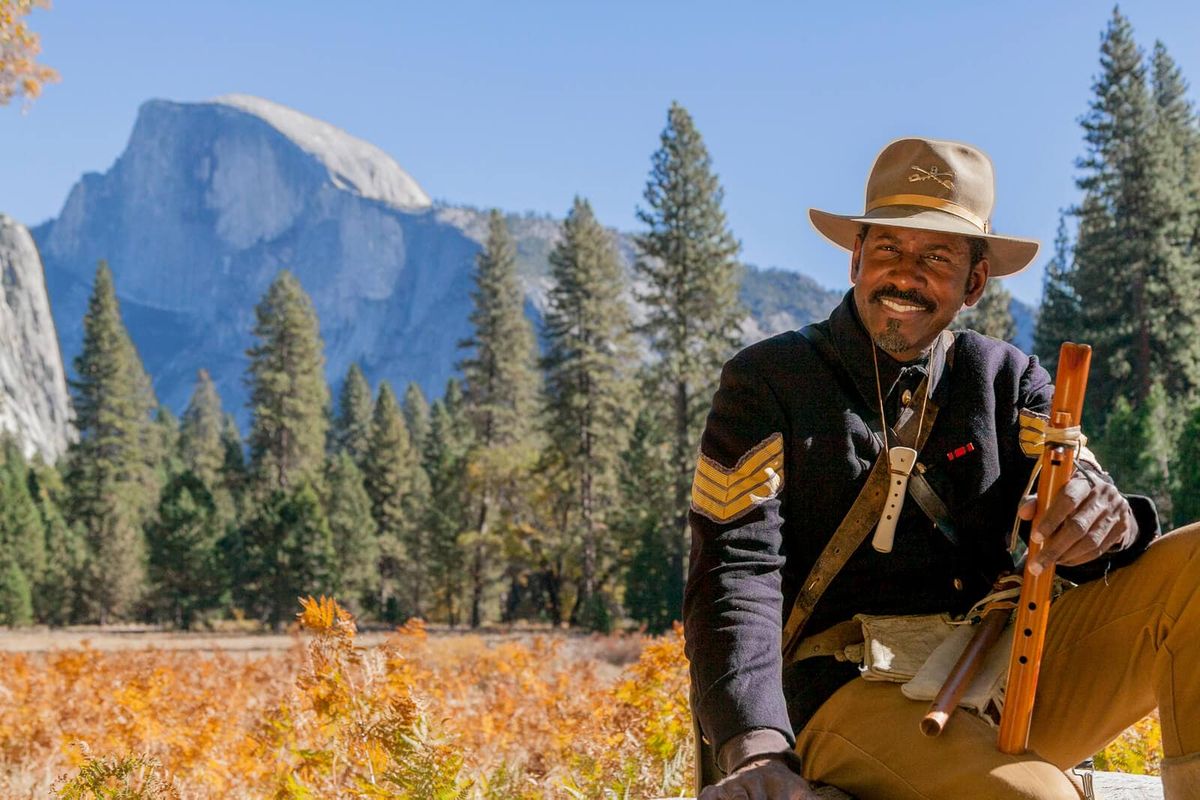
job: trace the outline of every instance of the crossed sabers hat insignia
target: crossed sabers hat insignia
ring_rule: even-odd
[[[910,168],[916,171],[907,178],[911,182],[919,182],[927,180],[933,180],[949,190],[953,190],[953,185],[952,181],[955,175],[951,172],[942,172],[937,165],[933,165],[927,170],[914,165]]]

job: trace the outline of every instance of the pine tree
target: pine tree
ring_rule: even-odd
[[[1200,403],[1196,403],[1185,417],[1176,452],[1175,462],[1174,521],[1181,525],[1200,521]]]
[[[249,438],[252,474],[260,495],[276,489],[287,490],[305,480],[319,481],[324,460],[329,392],[323,373],[324,357],[318,322],[311,300],[295,277],[287,270],[282,269],[257,307],[254,334],[259,342],[246,352],[250,359],[248,382],[253,419]]]
[[[240,516],[242,507],[239,501],[246,492],[249,476],[244,447],[237,424],[232,414],[226,413],[223,418],[221,438],[223,456],[220,471],[221,482],[239,502],[238,507]]]
[[[338,410],[332,430],[333,452],[345,452],[349,454],[356,465],[361,469],[364,463],[369,445],[372,414],[372,396],[370,387],[359,365],[355,361],[348,369],[339,394]]]
[[[423,448],[429,433],[430,424],[430,406],[419,385],[411,381],[406,388],[403,404],[403,411],[407,428],[410,434],[413,446],[420,452]]]
[[[668,547],[672,592],[681,599],[685,562],[689,492],[704,415],[723,362],[733,354],[739,345],[742,310],[737,299],[741,270],[736,258],[740,245],[729,230],[721,205],[724,193],[711,167],[711,158],[687,110],[673,102],[644,194],[648,208],[638,208],[638,217],[649,229],[636,238],[640,253],[635,269],[647,288],[638,296],[648,311],[642,328],[659,358],[658,369],[662,395],[670,400],[673,429],[673,504],[677,534]]]
[[[1135,406],[1122,396],[1118,397],[1108,418],[1101,438],[1095,444],[1095,450],[1101,462],[1124,491],[1149,495],[1155,501],[1162,521],[1169,525],[1173,515],[1172,503],[1176,480],[1171,463],[1175,450],[1179,417],[1173,413],[1173,405],[1160,384],[1156,382],[1145,400]]]
[[[1186,373],[1182,379],[1167,382],[1168,390],[1178,397],[1195,392],[1200,386],[1200,209],[1200,135],[1194,110],[1187,98],[1188,85],[1162,42],[1156,42],[1151,60],[1150,85],[1154,101],[1154,159],[1157,208],[1158,279],[1152,283],[1150,296],[1155,338],[1166,343],[1171,351],[1170,364]]]
[[[1089,152],[1079,163],[1084,172],[1077,182],[1086,195],[1079,211],[1080,224],[1072,283],[1082,312],[1081,336],[1105,356],[1094,363],[1089,381],[1089,417],[1095,421],[1123,394],[1135,407],[1146,401],[1157,375],[1171,396],[1188,396],[1200,380],[1200,356],[1195,334],[1196,266],[1186,254],[1193,235],[1182,176],[1188,168],[1170,125],[1147,84],[1146,70],[1128,20],[1115,9],[1101,44],[1101,73],[1093,87],[1095,96],[1082,122]],[[1164,86],[1159,94],[1164,98],[1172,93]]]
[[[157,474],[159,486],[164,486],[170,477],[184,470],[180,446],[180,421],[165,404],[159,403],[155,411],[150,440],[146,449],[147,460]]]
[[[237,587],[240,603],[258,614],[276,630],[280,630],[284,622],[292,617],[297,596],[334,594],[336,555],[328,522],[322,509],[318,493],[310,481],[305,479],[289,491],[275,490],[270,493],[241,533],[239,549],[233,551],[245,561]]]
[[[378,604],[379,612],[390,620],[418,612],[417,606],[424,589],[419,553],[410,552],[412,530],[423,528],[418,515],[414,517],[412,494],[418,490],[420,465],[419,456],[413,449],[401,410],[389,382],[382,381],[375,404],[370,438],[364,470],[365,486],[371,501],[371,512],[378,529],[380,590]],[[411,591],[401,594],[402,584]]]
[[[46,569],[45,530],[38,508],[29,490],[28,469],[21,449],[14,438],[6,433],[0,438],[0,553],[18,565],[30,588],[40,582]]]
[[[1058,354],[1063,342],[1074,341],[1078,338],[1081,324],[1081,311],[1077,296],[1072,286],[1073,262],[1065,220],[1060,214],[1053,255],[1044,272],[1042,299],[1034,336],[1034,352],[1051,375],[1056,374]]]
[[[29,581],[19,564],[14,561],[9,561],[0,566],[0,624],[14,627],[30,625],[33,621],[32,599]]]
[[[149,570],[156,611],[184,630],[190,630],[198,616],[221,605],[223,588],[226,584],[218,546],[224,532],[219,513],[206,483],[196,474],[186,471],[177,475],[164,487],[156,519],[148,526]]]
[[[145,543],[142,528],[158,495],[158,480],[152,444],[158,435],[151,415],[158,405],[142,364],[122,322],[111,273],[103,260],[98,266],[84,322],[83,348],[74,363],[77,378],[70,381],[79,439],[70,447],[67,485],[71,486],[68,521],[81,526],[87,537],[89,573],[84,585],[87,603],[101,622],[128,617],[145,589]]]
[[[982,297],[976,305],[960,316],[961,324],[982,334],[1011,343],[1015,339],[1017,331],[1011,310],[1012,295],[998,280],[988,282]]]
[[[430,429],[422,455],[422,461],[430,482],[431,493],[422,518],[429,535],[428,570],[431,592],[441,615],[451,626],[459,624],[462,606],[463,582],[467,553],[462,541],[463,534],[474,524],[468,497],[467,469],[473,446],[473,431],[458,381],[451,378],[442,399],[434,402],[430,416]]]
[[[358,614],[373,606],[379,590],[379,543],[378,530],[371,512],[371,500],[365,488],[362,474],[347,450],[329,457],[326,467],[326,496],[324,502],[335,551],[338,592],[346,607]]]
[[[219,394],[207,370],[199,369],[197,375],[196,383],[187,407],[183,413],[180,430],[180,450],[183,467],[199,477],[210,490],[222,484],[221,471],[225,461],[226,448],[222,438],[225,422]]]
[[[33,599],[35,616],[38,621],[52,625],[62,625],[82,620],[85,612],[83,589],[86,578],[87,558],[87,542],[81,526],[71,526],[67,521],[62,510],[68,502],[68,492],[59,471],[35,459],[29,473],[29,492],[37,507],[45,533],[46,566],[39,583],[35,586]]]
[[[563,225],[563,237],[549,256],[554,287],[549,291],[544,326],[546,353],[542,363],[546,374],[546,418],[548,467],[563,474],[574,507],[578,509],[569,525],[577,530],[581,573],[572,622],[594,626],[597,611],[606,604],[598,594],[598,573],[614,560],[614,553],[601,553],[601,545],[612,540],[601,534],[607,527],[607,511],[615,506],[617,464],[626,439],[632,389],[628,368],[634,359],[628,335],[631,317],[621,293],[625,278],[610,235],[599,225],[588,202],[577,197]]]
[[[537,447],[530,436],[538,389],[533,330],[523,311],[523,296],[517,279],[515,247],[502,216],[495,209],[490,213],[487,242],[476,260],[470,320],[474,335],[460,344],[472,351],[460,365],[465,381],[465,397],[475,432],[473,452],[469,472],[476,478],[473,488],[475,519],[464,541],[471,550],[468,567],[471,585],[470,624],[476,628],[482,621],[484,597],[495,576],[494,558],[503,540],[503,526],[507,525],[522,493],[516,487],[529,471]]]
[[[474,334],[460,345],[471,349],[471,355],[459,364],[465,378],[465,392],[481,445],[487,447],[507,445],[519,441],[529,428],[536,401],[536,379],[533,330],[523,311],[523,295],[517,279],[515,247],[501,212],[494,210],[489,215],[488,237],[484,249],[477,255],[472,296],[473,308],[469,318]]]
[[[628,447],[623,454],[620,470],[620,487],[619,514],[612,524],[625,554],[625,609],[628,616],[646,625],[651,633],[667,631],[679,615],[678,598],[674,593],[676,586],[669,556],[672,544],[677,535],[674,513],[670,505],[673,499],[671,481],[673,477],[672,444],[661,410],[645,403],[638,412]]]

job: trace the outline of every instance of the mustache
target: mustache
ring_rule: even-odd
[[[928,311],[935,307],[932,302],[915,289],[901,290],[893,285],[887,285],[874,290],[869,299],[874,303],[886,298],[919,306]]]

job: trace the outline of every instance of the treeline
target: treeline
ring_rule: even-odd
[[[0,624],[157,621],[185,628],[220,618],[250,618],[277,628],[291,620],[298,595],[334,594],[361,617],[392,622],[415,616],[456,625],[532,619],[604,629],[630,619],[658,632],[679,617],[687,546],[685,518],[695,444],[720,366],[739,345],[738,247],[722,211],[722,191],[701,137],[685,109],[672,104],[644,193],[636,268],[637,320],[614,236],[599,224],[586,200],[576,198],[550,260],[553,281],[541,331],[534,331],[524,312],[513,241],[502,216],[494,211],[474,273],[472,328],[456,378],[432,404],[414,383],[401,396],[384,380],[374,393],[358,365],[350,366],[335,402],[324,377],[323,345],[313,304],[294,276],[281,270],[256,308],[247,375],[252,419],[245,441],[203,369],[181,419],[160,404],[120,316],[112,273],[102,261],[96,273],[71,387],[79,436],[59,464],[27,463],[13,441],[5,442],[0,480],[0,545],[9,557],[0,576]]]
[[[1102,38],[1100,65],[1089,108],[1081,120],[1087,150],[1077,163],[1082,200],[1061,219],[1053,257],[1046,269],[1042,305],[1035,333],[1035,348],[1053,374],[1061,341],[1086,342],[1094,347],[1083,425],[1103,463],[1124,490],[1150,493],[1168,526],[1200,519],[1200,159],[1200,130],[1184,77],[1160,41],[1148,56],[1137,47],[1129,20],[1115,9]]]

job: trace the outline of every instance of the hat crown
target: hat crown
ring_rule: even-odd
[[[994,203],[994,171],[991,161],[982,151],[962,143],[919,138],[907,138],[892,142],[881,151],[872,168],[866,187],[866,214],[886,206],[919,205],[925,207],[933,205],[967,220],[987,234]]]

